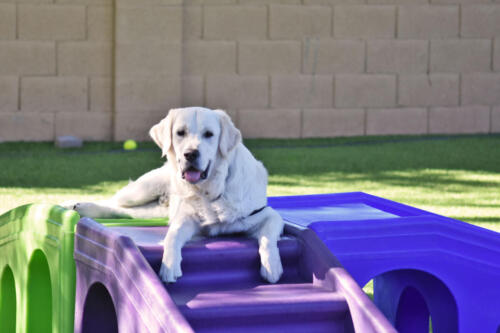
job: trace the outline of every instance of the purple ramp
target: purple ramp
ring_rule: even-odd
[[[77,268],[77,294],[75,324],[75,332],[119,331],[124,332],[353,332],[396,332],[391,325],[313,232],[288,225],[285,234],[278,243],[285,273],[278,284],[267,284],[259,275],[260,263],[256,241],[240,236],[192,240],[183,249],[183,276],[174,284],[164,285],[155,274],[159,271],[163,251],[161,242],[166,232],[167,227],[104,227],[90,219],[82,219],[78,226],[75,244],[75,256]]]

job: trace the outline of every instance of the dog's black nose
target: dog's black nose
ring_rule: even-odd
[[[192,162],[194,162],[199,156],[200,155],[198,150],[192,150],[185,153],[184,154],[185,157],[187,161]]]

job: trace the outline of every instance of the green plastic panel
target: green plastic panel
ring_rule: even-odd
[[[75,278],[76,270],[73,258],[74,240],[74,229],[80,217],[76,212],[65,209],[59,206],[40,204],[31,204],[18,207],[0,216],[0,273],[2,277],[0,293],[0,331],[21,333],[28,332],[65,332],[73,332],[73,328],[75,296]]]
[[[124,219],[94,219],[103,225],[108,226],[116,226],[114,227],[123,226],[164,226],[168,225],[168,218],[143,219],[128,219],[122,218]]]
[[[76,212],[56,205],[36,204],[28,204],[11,210],[0,216],[0,333],[68,333],[73,332],[76,278],[76,269],[73,257],[74,245],[74,232],[80,217]],[[96,219],[105,226],[164,226],[168,224],[168,218],[160,219]]]

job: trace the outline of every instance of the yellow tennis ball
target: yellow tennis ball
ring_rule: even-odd
[[[123,147],[126,150],[133,150],[137,149],[137,142],[135,140],[129,139],[124,142]]]

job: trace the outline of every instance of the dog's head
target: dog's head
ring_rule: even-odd
[[[241,135],[232,122],[229,116],[223,110],[214,110],[198,107],[175,109],[170,110],[166,118],[151,128],[150,136],[162,150],[164,157],[166,154],[169,163],[173,163],[180,177],[191,184],[195,184],[203,181],[209,177],[218,158],[226,158],[241,141]]]

